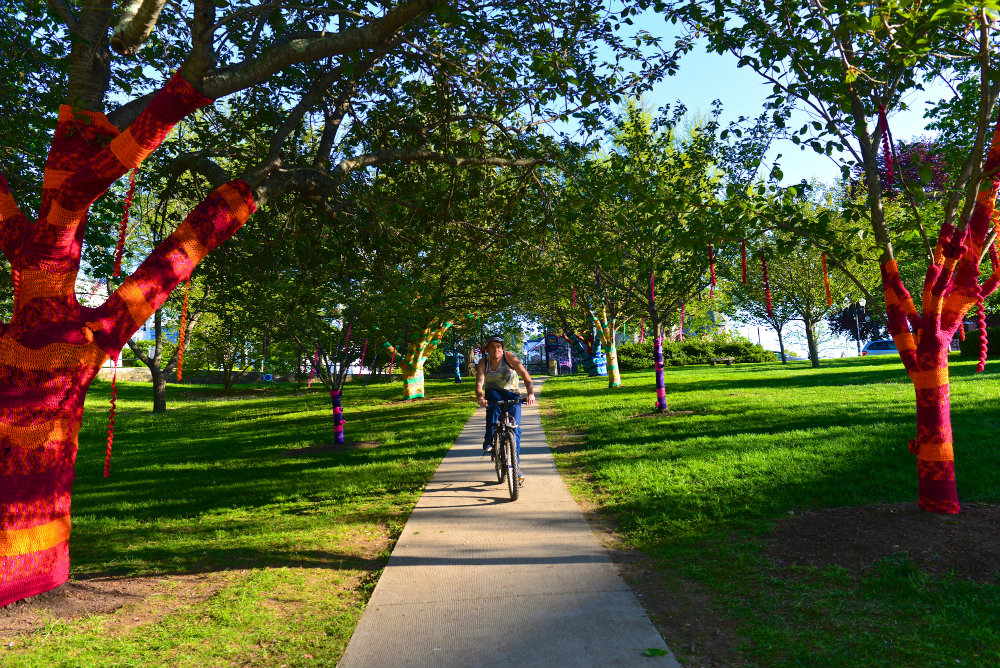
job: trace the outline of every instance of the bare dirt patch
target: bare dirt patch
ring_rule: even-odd
[[[372,449],[380,446],[382,443],[375,441],[346,441],[342,444],[328,443],[287,450],[282,453],[282,457],[304,457],[325,454],[329,454],[361,449]]]
[[[35,631],[51,621],[76,619],[82,617],[120,612],[115,622],[109,629],[123,629],[153,622],[183,606],[206,600],[227,583],[231,576],[225,573],[205,573],[191,575],[132,577],[103,576],[71,580],[60,587],[35,597],[0,608],[0,637],[8,638]]]
[[[884,504],[804,512],[780,520],[771,533],[764,537],[769,554],[778,565],[841,566],[855,573],[861,572],[883,558],[903,555],[920,570],[933,574],[950,574],[983,582],[995,582],[1000,574],[1000,505],[967,503],[956,517],[920,511],[915,504]]]
[[[629,416],[632,418],[644,418],[648,419],[653,418],[663,418],[687,416],[694,415],[696,411],[691,411],[668,411],[660,412],[640,413]]]

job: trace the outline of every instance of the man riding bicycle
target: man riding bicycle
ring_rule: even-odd
[[[476,395],[479,406],[487,408],[486,419],[486,435],[484,443],[484,452],[491,452],[493,445],[493,432],[497,417],[496,401],[520,398],[518,376],[523,379],[527,393],[527,404],[532,406],[535,402],[532,380],[527,370],[514,354],[505,350],[503,339],[498,336],[492,336],[487,341],[485,354],[476,366]],[[521,410],[519,402],[508,407],[508,413],[514,417],[519,426],[515,430],[515,438],[518,462],[521,436],[520,419]],[[519,474],[519,481],[523,481],[523,474]]]

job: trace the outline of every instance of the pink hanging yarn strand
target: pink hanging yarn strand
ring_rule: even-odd
[[[320,352],[317,346],[315,353],[312,365],[311,366],[309,376],[307,383],[307,389],[311,388],[311,384],[314,378],[316,368],[319,362],[319,356]]]
[[[822,252],[821,256],[824,282],[826,294],[827,305],[832,307],[832,300],[831,291],[828,273],[826,254]]]
[[[366,337],[366,339],[363,346],[363,350],[360,363],[360,368],[362,368],[363,370],[364,364],[364,360],[365,360],[368,343],[368,339]]]
[[[682,304],[680,312],[680,323],[679,336],[678,340],[683,342],[683,337],[684,333],[683,330],[684,326],[685,312],[686,302]]]
[[[110,474],[110,465],[114,434],[114,430],[116,410],[116,399],[117,391],[116,387],[117,367],[117,356],[112,358],[113,373],[109,415],[109,420],[107,432],[108,433],[104,469],[104,478],[108,478]]]
[[[575,286],[573,286],[572,289],[572,303],[573,307],[576,307],[577,305],[576,295]]]
[[[884,105],[880,105],[878,110],[879,122],[882,128],[882,141],[887,173],[887,179],[890,184],[893,180],[893,162],[891,152],[891,135],[889,130],[889,126]]]
[[[714,296],[714,288],[716,285],[716,278],[713,245],[709,243],[708,249],[710,264],[710,274],[711,278],[710,283],[710,301]]]
[[[773,313],[771,296],[768,277],[766,258],[762,253],[761,259],[762,263],[762,275],[765,292],[766,301],[766,305],[769,317],[773,318]]]
[[[746,243],[745,238],[741,243],[742,269],[742,283],[746,285],[748,278],[747,264]]]
[[[351,332],[352,324],[352,322],[350,322],[347,329],[345,340],[344,349],[345,354],[347,350]]]
[[[988,352],[987,327],[986,328],[985,308],[983,296],[980,294],[978,300],[978,324],[980,336],[980,351],[978,364],[976,369],[977,373],[984,370]]]
[[[396,356],[396,352],[395,349],[392,353],[388,374],[391,376],[392,372],[393,372],[394,362]]]

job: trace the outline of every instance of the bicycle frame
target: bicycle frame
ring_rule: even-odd
[[[514,429],[518,426],[517,420],[507,411],[511,406],[525,402],[521,397],[514,399],[507,399],[490,403],[496,407],[493,428],[493,448],[491,458],[494,462],[499,484],[507,480],[508,491],[512,501],[518,500],[519,492],[519,464],[516,450]]]

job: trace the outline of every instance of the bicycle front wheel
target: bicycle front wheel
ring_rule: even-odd
[[[506,454],[507,464],[507,486],[511,501],[516,501],[519,496],[519,489],[518,466],[516,446],[514,435],[511,433],[507,433],[504,440],[503,449]]]
[[[503,482],[507,472],[504,453],[501,450],[501,445],[499,431],[495,431],[493,438],[493,458],[498,484]]]

